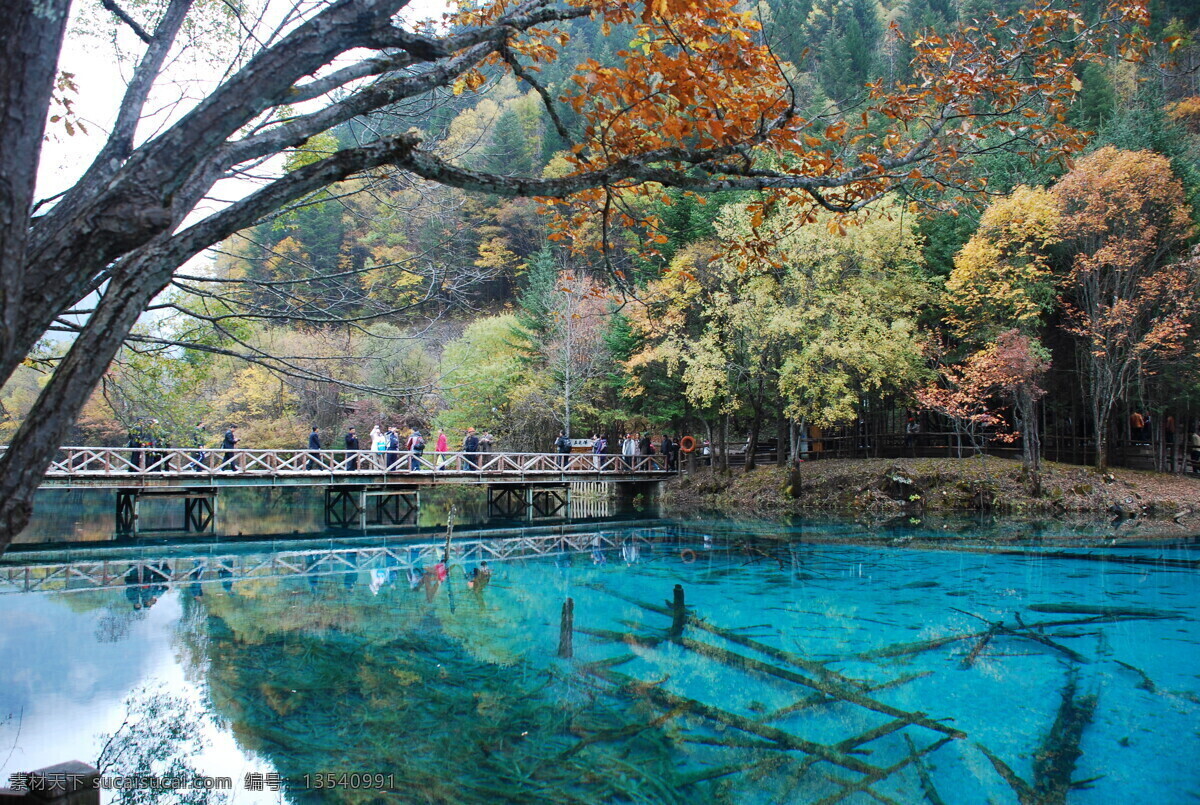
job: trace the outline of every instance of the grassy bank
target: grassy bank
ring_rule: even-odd
[[[1041,496],[1035,496],[1019,461],[992,457],[963,459],[943,458],[897,459],[843,459],[801,463],[796,474],[777,467],[763,467],[749,473],[738,470],[726,475],[714,470],[678,478],[663,489],[663,509],[670,515],[709,513],[736,516],[772,517],[810,513],[869,514],[936,513],[983,511],[1004,514],[1038,514],[1071,513],[1167,519],[1200,527],[1200,478],[1121,469],[1101,474],[1091,468],[1047,462],[1043,467]]]

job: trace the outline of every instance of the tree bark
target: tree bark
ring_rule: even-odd
[[[31,515],[33,496],[41,482],[46,467],[53,459],[64,437],[149,301],[169,283],[174,263],[163,258],[159,248],[147,247],[110,282],[93,314],[37,399],[29,416],[19,429],[0,460],[0,554],[27,524]]]
[[[71,0],[23,0],[5,8],[5,23],[0,28],[0,139],[4,152],[4,168],[0,173],[0,356],[17,351],[23,359],[26,351],[19,348],[18,332],[26,277],[25,267],[30,215],[40,154]],[[0,374],[0,379],[6,379],[11,371]]]

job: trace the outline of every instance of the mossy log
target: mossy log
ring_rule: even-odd
[[[982,635],[971,651],[962,661],[960,665],[961,669],[968,669],[972,667],[975,661],[997,632],[998,626],[992,626]]]
[[[1193,569],[1200,568],[1200,560],[1167,558],[1163,557],[1152,558],[1148,557],[1112,554],[1067,552],[1063,551],[1040,551],[1009,549],[995,551],[984,551],[1001,555],[1013,555],[1035,557],[1039,559],[1062,559],[1107,562],[1122,564],[1151,565],[1162,567],[1171,567]]]
[[[987,630],[940,637],[927,640],[895,644],[849,656],[847,659],[860,660],[869,660],[893,658],[923,653],[960,641],[978,639],[987,634]],[[1112,614],[1060,620],[1034,622],[1027,625],[1028,630],[1039,630],[1064,626],[1093,625],[1103,623],[1123,622],[1132,620],[1155,619],[1161,616],[1138,614]]]
[[[1116,664],[1132,672],[1138,676],[1140,680],[1136,687],[1139,689],[1144,690],[1150,693],[1157,693],[1157,687],[1151,678],[1140,668],[1119,660],[1115,660]]]
[[[1171,611],[1148,608],[1098,605],[1064,604],[1028,604],[1027,609],[1036,612],[1058,614],[1076,614],[1106,616],[1111,617],[1115,616],[1141,618],[1162,619],[1182,618],[1181,613]]]
[[[1026,626],[1022,623],[1020,628],[1013,628],[999,622],[995,622],[976,614],[955,608],[951,608],[955,611],[981,621],[988,624],[991,629],[1003,634],[1037,642],[1061,653],[1076,663],[1085,663],[1089,662],[1084,656],[1075,651],[1052,640],[1044,635],[1034,631],[1032,627]]]
[[[679,641],[681,645],[731,666],[773,676],[803,685],[830,697],[871,710],[906,720],[911,723],[957,738],[965,737],[965,733],[930,719],[920,712],[908,712],[880,702],[859,691],[837,685],[828,680],[816,679],[714,646],[685,637]]]
[[[882,771],[876,767],[825,745],[805,740],[779,729],[760,724],[748,718],[699,701],[672,693],[656,686],[645,685],[630,677],[605,669],[597,669],[593,672],[631,694],[643,696],[659,707],[669,710],[678,709],[775,742],[789,749],[796,750],[861,774],[872,775]]]
[[[835,680],[843,684],[865,689],[869,687],[869,683],[847,677],[828,668],[822,663],[805,658],[792,652],[777,648],[729,630],[711,624],[695,615],[687,617],[686,624],[707,631],[731,642],[747,647],[772,658],[795,666],[812,673]],[[591,585],[596,589],[607,594],[655,613],[673,617],[675,613],[673,606],[660,606],[633,598],[607,589],[600,585]]]
[[[833,703],[839,701],[833,697],[822,693],[813,693],[788,706],[775,711],[759,719],[763,723],[770,722],[807,708]],[[909,674],[871,686],[866,692],[873,692],[897,687],[912,681],[932,675],[934,671],[922,671]]]
[[[905,739],[910,750],[910,754],[917,758],[914,762],[921,788],[926,800],[932,805],[946,805],[945,801],[941,798],[935,787],[924,759],[919,756],[915,745],[910,736],[904,735]]]
[[[1083,732],[1092,720],[1097,703],[1096,695],[1078,696],[1078,673],[1072,667],[1061,695],[1061,702],[1052,727],[1035,752],[1033,766],[1034,781],[1032,785],[1020,778],[1005,762],[981,745],[977,745],[1017,796],[1020,805],[1066,805],[1067,795],[1075,785],[1072,780],[1076,762],[1082,753],[1080,746]]]
[[[1092,721],[1098,698],[1093,694],[1078,696],[1078,675],[1072,668],[1062,694],[1061,703],[1050,731],[1035,756],[1033,765],[1034,773],[1034,791],[1039,797],[1039,801],[1048,805],[1065,805],[1067,795],[1072,787],[1072,778],[1077,760],[1082,753],[1080,745],[1083,732]]]
[[[913,763],[917,762],[921,758],[936,751],[953,739],[949,737],[943,737],[937,741],[907,756],[891,766],[879,769],[855,782],[836,781],[843,786],[842,790],[818,800],[814,805],[832,805],[855,793],[863,792],[875,797],[875,792],[869,791],[870,787]]]

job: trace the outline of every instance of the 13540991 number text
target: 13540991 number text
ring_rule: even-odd
[[[394,774],[371,773],[333,772],[322,772],[302,775],[299,780],[306,789],[331,789],[335,788],[356,789],[389,789],[394,788]]]

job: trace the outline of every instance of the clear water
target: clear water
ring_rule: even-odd
[[[107,736],[133,715],[117,742],[127,749],[112,770],[180,768],[232,778],[231,802],[703,802],[1192,803],[1200,797],[1200,551],[1194,542],[1137,546],[982,548],[916,530],[872,538],[848,522],[782,528],[664,523],[534,529],[456,541],[448,579],[435,583],[441,540],[391,536],[280,542],[9,553],[0,578],[0,777],[74,758],[94,763]],[[195,579],[88,590],[104,559],[116,585],[132,562],[167,563],[176,575],[196,567]],[[573,658],[558,657],[562,605],[574,603]],[[680,584],[692,620],[673,640],[671,598]],[[486,587],[469,586],[465,574],[487,557],[494,571]],[[279,784],[248,791],[246,774],[278,775]],[[180,719],[197,722],[180,741],[162,739]],[[371,778],[318,778],[322,772],[360,773]],[[77,570],[51,571],[69,558]]]

